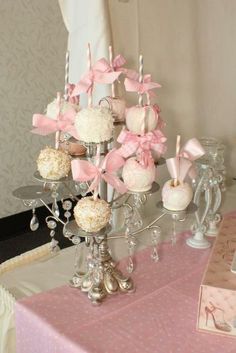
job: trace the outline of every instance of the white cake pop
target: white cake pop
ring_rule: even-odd
[[[128,129],[129,130],[134,133],[139,134],[145,132],[154,131],[157,126],[158,121],[157,116],[157,114],[154,109],[153,110],[151,106],[142,107],[138,106],[134,106],[126,110],[126,125]]]
[[[163,187],[162,192],[162,196],[163,206],[167,209],[173,211],[181,211],[186,209],[190,203],[192,199],[193,195],[193,192],[191,186],[186,182],[178,181],[176,187],[174,184],[174,180],[171,179],[166,182]]]
[[[124,182],[126,186],[130,191],[137,192],[144,192],[150,190],[155,179],[156,171],[155,166],[154,164],[147,167],[145,167],[138,162],[135,157],[132,157],[127,160],[123,168],[122,177]]]
[[[80,140],[88,143],[92,142],[93,143],[100,143],[105,141],[109,141],[112,137],[113,131],[113,118],[111,113],[109,109],[104,107],[99,106],[97,107],[91,107],[85,108],[78,112],[75,119],[75,126]]]
[[[46,114],[46,116],[50,118],[55,120],[57,119],[58,111],[58,104],[57,99],[55,99],[47,105]],[[63,114],[70,110],[70,109],[74,109],[77,113],[79,110],[79,106],[66,101],[62,98],[61,97],[60,106],[60,112]]]

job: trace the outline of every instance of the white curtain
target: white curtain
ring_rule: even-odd
[[[109,18],[108,4],[106,0],[58,0],[60,5],[61,10],[65,25],[68,31],[68,49],[70,52],[70,58],[69,77],[70,83],[77,83],[81,77],[87,70],[87,44],[90,43],[93,63],[102,57],[108,58],[108,47],[111,43],[111,32]],[[96,85],[94,91],[93,100],[95,104],[103,97],[110,94],[110,87],[107,85]],[[84,95],[81,98],[81,105],[85,106],[87,99]]]
[[[71,79],[76,82],[80,75],[86,68],[86,47],[87,41],[91,41],[94,58],[106,55],[111,33],[109,22],[110,20],[112,30],[114,54],[121,53],[127,60],[127,67],[138,70],[138,56],[141,52],[144,57],[144,72],[152,74],[153,80],[159,82],[162,86],[155,101],[159,104],[162,110],[162,115],[167,125],[165,130],[168,140],[168,150],[167,157],[172,155],[175,148],[176,134],[181,134],[183,142],[192,137],[210,136],[217,137],[226,144],[225,162],[228,176],[236,176],[236,131],[235,126],[236,106],[235,102],[236,62],[236,26],[235,21],[236,1],[208,0],[181,0],[177,1],[169,0],[73,0],[59,0],[64,14],[65,21],[69,29],[69,46],[72,52],[71,73]],[[131,105],[137,103],[137,97],[133,94],[124,95]],[[159,173],[166,170],[164,167],[159,169]]]

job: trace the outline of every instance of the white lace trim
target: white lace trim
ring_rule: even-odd
[[[50,254],[51,250],[50,243],[41,246],[10,259],[0,264],[0,275],[8,271],[10,271],[18,267],[32,262],[33,261]]]

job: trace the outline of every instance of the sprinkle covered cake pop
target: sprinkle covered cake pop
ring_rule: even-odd
[[[69,173],[71,168],[71,157],[65,152],[61,150],[52,148],[51,147],[47,147],[42,150],[41,150],[37,160],[37,168],[41,176],[46,179],[54,180],[58,180],[64,177],[68,176]]]
[[[111,209],[108,203],[105,201],[97,198],[96,200],[90,197],[85,197],[78,202],[74,209],[74,214],[77,225],[82,229],[87,232],[97,232],[106,226],[109,221],[111,214]]]

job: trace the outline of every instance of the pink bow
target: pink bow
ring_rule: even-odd
[[[150,151],[152,150],[156,151],[159,155],[163,155],[166,151],[166,147],[164,144],[167,140],[163,133],[157,129],[147,133],[140,136],[133,133],[127,130],[123,130],[118,137],[117,141],[122,144],[122,145],[118,151],[125,159],[135,153],[137,154],[142,164],[146,166],[154,162],[153,161]]]
[[[148,74],[143,76],[143,82],[139,82],[137,78],[138,77],[134,75],[134,79],[129,77],[125,79],[124,83],[126,90],[126,91],[135,92],[142,94],[146,93],[150,95],[154,95],[154,93],[149,91],[155,88],[159,88],[162,86],[159,84],[151,81],[151,76],[152,75]]]
[[[112,70],[118,72],[118,71],[121,72],[127,76],[125,77],[133,78],[138,80],[139,76],[137,72],[136,71],[121,67],[126,63],[126,62],[125,58],[121,55],[120,54],[116,56],[112,62]]]
[[[50,118],[45,115],[39,114],[34,114],[33,117],[33,125],[34,129],[30,132],[44,136],[53,133],[57,131],[61,131],[69,133],[71,135],[77,139],[78,139],[77,133],[74,126],[74,121],[76,113],[74,109],[71,109],[67,111],[67,112],[63,114],[59,113],[56,120]]]
[[[118,154],[116,150],[111,150],[106,156],[101,163],[97,166],[87,161],[76,159],[72,160],[72,170],[73,180],[83,182],[93,180],[87,192],[97,189],[101,179],[103,179],[121,194],[127,192],[127,189],[123,182],[115,175],[113,173],[117,171],[121,167],[123,166],[125,162],[123,158]]]
[[[156,104],[154,104],[150,106],[154,111],[155,112],[158,123],[157,124],[157,129],[163,129],[166,125],[162,118],[161,119],[160,112],[161,112],[160,107]]]
[[[184,181],[184,180],[188,174],[192,179],[196,176],[196,172],[194,167],[193,166],[193,161],[201,157],[205,154],[205,152],[199,141],[195,138],[189,139],[180,151],[178,156],[166,160],[168,170],[172,178],[177,180]]]
[[[120,71],[122,72],[126,70],[127,69],[121,67],[126,63],[126,61],[123,56],[119,54],[119,55],[116,56],[112,62],[112,69],[115,71]]]
[[[86,73],[75,87],[72,93],[72,97],[79,95],[82,93],[86,93],[90,94],[92,90],[94,82],[100,83],[109,84],[113,83],[119,76],[122,73],[113,71],[111,67],[105,58],[102,58],[96,62],[89,72]]]
[[[73,96],[72,98],[72,93],[75,87],[75,84],[67,84],[68,94],[68,100],[71,104],[78,105],[79,105],[79,100],[80,102],[79,96]]]

